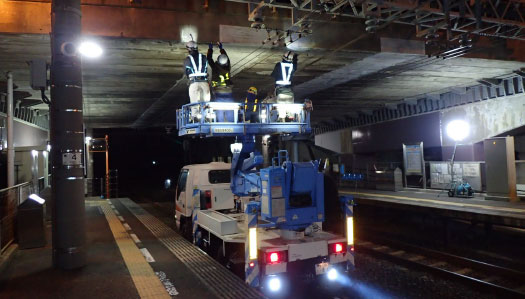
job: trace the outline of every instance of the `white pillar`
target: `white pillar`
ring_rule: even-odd
[[[14,178],[14,166],[15,154],[13,140],[13,80],[11,72],[7,72],[7,125],[7,168],[7,187],[14,186],[15,179]]]

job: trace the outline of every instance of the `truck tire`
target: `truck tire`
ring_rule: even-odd
[[[180,222],[180,226],[179,231],[182,236],[186,239],[190,241],[192,241],[192,225],[189,217],[187,217],[181,216]]]

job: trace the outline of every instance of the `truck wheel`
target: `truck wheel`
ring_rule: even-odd
[[[192,241],[192,231],[191,222],[190,222],[188,217],[181,216],[180,222],[180,226],[179,231],[182,236],[186,239]]]

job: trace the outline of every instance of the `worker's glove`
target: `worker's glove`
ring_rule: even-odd
[[[211,43],[209,43],[209,49],[213,49],[213,44]]]
[[[221,42],[217,42],[217,44],[219,48],[219,49],[223,49],[223,46]]]

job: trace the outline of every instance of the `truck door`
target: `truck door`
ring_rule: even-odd
[[[181,209],[181,214],[182,212],[185,216],[189,216],[186,212],[188,208],[187,206],[188,204],[186,200],[186,188],[189,171],[188,169],[182,169],[180,173],[177,185],[176,196],[176,203],[177,209]]]

